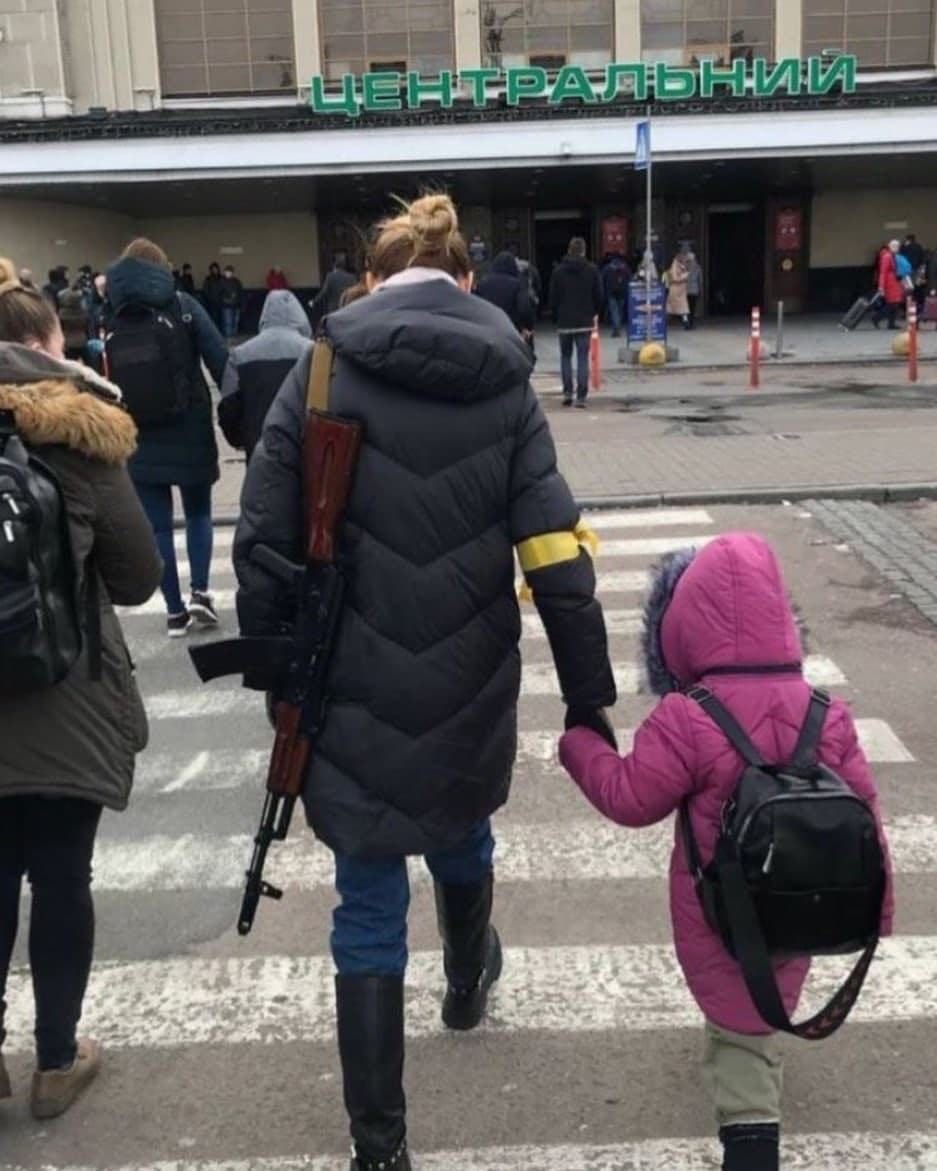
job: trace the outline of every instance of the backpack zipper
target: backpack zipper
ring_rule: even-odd
[[[770,804],[796,800],[802,800],[806,797],[804,793],[777,794],[759,803],[749,812],[734,839],[737,845],[741,845],[755,816]],[[811,800],[847,800],[861,805],[867,812],[871,813],[871,809],[866,801],[853,792],[820,793],[813,789]]]

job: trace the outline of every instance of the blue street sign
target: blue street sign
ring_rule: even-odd
[[[637,124],[636,131],[636,141],[634,165],[635,170],[646,170],[649,164],[651,147],[650,138],[650,121],[642,121]]]
[[[630,345],[650,341],[667,342],[667,315],[666,310],[667,292],[663,284],[658,281],[652,282],[650,304],[648,305],[646,283],[642,280],[633,280],[629,286],[629,303],[628,340]],[[650,317],[650,328],[648,328],[648,317]]]

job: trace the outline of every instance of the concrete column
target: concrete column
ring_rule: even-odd
[[[618,62],[627,62],[640,61],[642,46],[640,0],[616,0],[614,18],[614,59]]]
[[[455,64],[457,70],[477,68],[482,66],[481,15],[481,0],[454,0],[454,22]]]
[[[292,0],[294,43],[297,88],[300,98],[307,98],[312,76],[324,72],[324,66],[320,33],[318,0]]]
[[[776,0],[775,15],[775,54],[777,61],[785,58],[802,56],[803,42],[803,0]]]

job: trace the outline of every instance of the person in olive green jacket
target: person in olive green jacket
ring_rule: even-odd
[[[89,606],[89,575],[97,574],[101,661],[100,677],[92,678],[86,649],[65,679],[50,689],[0,697],[0,1050],[4,1041],[5,989],[16,932],[23,877],[28,876],[32,892],[29,952],[36,999],[37,1070],[32,1085],[31,1108],[36,1118],[51,1118],[65,1111],[96,1074],[102,1057],[99,1043],[76,1036],[93,950],[94,915],[90,886],[94,843],[102,808],[125,809],[133,780],[135,756],[147,744],[148,724],[114,606],[143,604],[159,586],[162,568],[152,532],[125,467],[136,445],[135,425],[121,405],[119,391],[88,368],[64,360],[62,329],[51,306],[38,293],[23,287],[9,261],[0,260],[0,410],[12,412],[20,439],[53,470],[62,490],[79,589]],[[0,1100],[13,1091],[0,1052]]]

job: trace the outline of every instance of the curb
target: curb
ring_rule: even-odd
[[[878,504],[898,503],[921,499],[937,499],[937,482],[874,484],[805,485],[782,487],[723,489],[699,491],[626,494],[611,496],[579,496],[575,501],[583,510],[640,509],[726,505],[760,505],[802,501],[810,499],[845,500],[863,500]],[[239,514],[227,513],[213,517],[213,525],[220,528],[236,526],[240,518]],[[174,521],[175,530],[184,530],[184,519]]]
[[[595,510],[622,509],[649,509],[659,507],[677,507],[719,505],[755,505],[802,501],[810,499],[849,500],[866,500],[879,505],[921,499],[937,499],[937,481],[922,483],[805,485],[760,488],[721,489],[704,491],[650,493],[602,497],[579,497],[576,502],[581,508]]]

